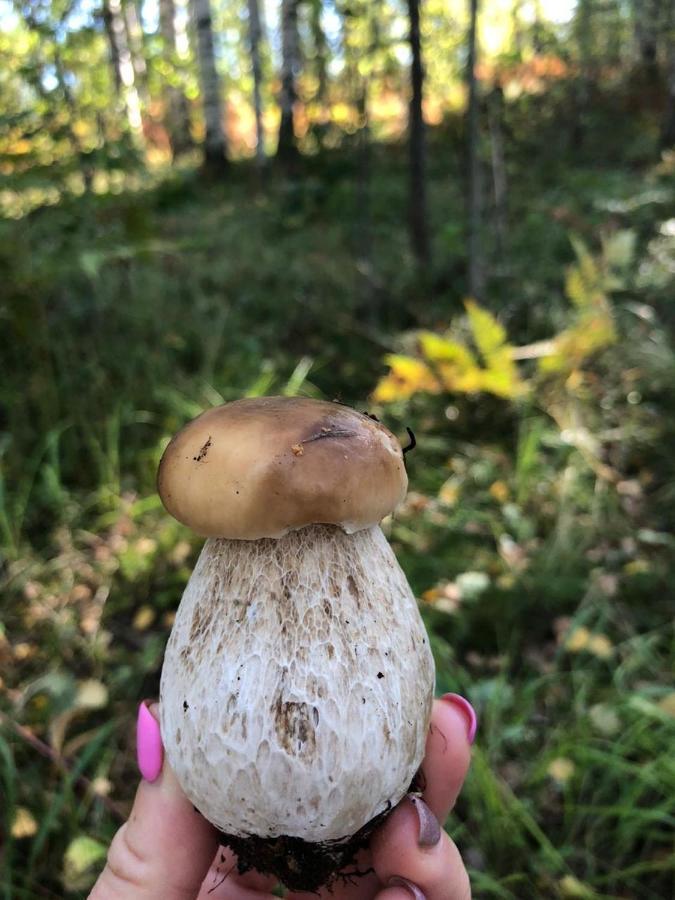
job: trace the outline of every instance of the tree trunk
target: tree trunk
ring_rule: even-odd
[[[496,84],[489,97],[488,106],[488,117],[490,136],[493,192],[494,200],[494,224],[496,239],[496,256],[502,264],[505,259],[505,244],[507,231],[506,222],[507,185],[502,124],[504,112],[504,98],[502,88]]]
[[[227,143],[223,125],[223,113],[220,80],[216,69],[210,0],[190,0],[197,39],[197,51],[205,128],[205,168],[215,173],[224,170],[227,164]]]
[[[126,36],[134,72],[136,88],[147,111],[149,101],[148,84],[148,75],[145,57],[144,37],[140,18],[136,4],[136,0],[125,0],[123,8],[126,30]]]
[[[173,82],[165,89],[165,98],[166,110],[165,121],[173,158],[192,148],[192,140],[190,130],[189,105],[183,90]],[[159,15],[160,31],[163,42],[163,54],[165,61],[169,63],[173,72],[177,71],[179,52],[177,42],[176,19],[176,11],[174,0],[159,0]]]
[[[109,45],[115,89],[118,99],[125,109],[127,119],[130,130],[137,138],[141,136],[142,130],[142,120],[140,103],[135,81],[135,74],[127,39],[126,28],[120,0],[104,0],[103,11],[105,27]]]
[[[77,107],[66,77],[64,66],[60,51],[60,45],[55,39],[52,43],[54,55],[54,66],[58,83],[69,115],[67,126],[68,136],[74,155],[78,158],[85,192],[89,194],[93,185],[94,169],[91,163],[89,156],[84,150],[81,139],[73,127],[78,117]]]
[[[408,0],[409,26],[409,42],[412,56],[411,69],[411,98],[409,108],[409,145],[410,179],[409,218],[412,248],[419,267],[426,268],[430,263],[431,255],[427,216],[426,191],[426,162],[425,129],[423,114],[423,70],[421,52],[420,23],[420,0]]]
[[[467,202],[468,208],[468,285],[471,296],[481,300],[484,288],[484,270],[480,244],[481,206],[480,166],[479,151],[479,112],[478,87],[476,77],[478,0],[470,0],[470,22],[468,38],[468,55],[466,76],[468,93],[467,128],[467,158],[468,180]]]
[[[314,49],[317,84],[316,98],[320,108],[318,127],[318,135],[321,145],[330,121],[330,111],[328,93],[328,75],[327,62],[329,54],[328,44],[321,20],[323,5],[322,0],[312,0],[310,24]]]
[[[533,35],[533,48],[536,55],[542,54],[544,50],[543,15],[541,7],[541,0],[534,0],[534,12]]]
[[[262,27],[258,0],[248,0],[249,38],[251,60],[253,79],[253,97],[256,127],[256,160],[259,166],[263,166],[265,162],[264,135],[262,108],[262,70],[260,50],[260,46],[262,39]]]
[[[523,35],[521,15],[523,0],[512,0],[511,19],[513,35],[513,43],[515,52],[518,60],[521,61],[523,52]]]
[[[294,105],[297,98],[296,87],[296,78],[300,68],[300,47],[298,27],[298,0],[282,0],[281,13],[282,60],[281,77],[281,88],[279,101],[281,112],[277,153],[277,158],[281,160],[293,160],[297,155],[294,126]]]
[[[574,93],[574,107],[572,137],[572,143],[575,148],[580,149],[584,143],[592,78],[592,0],[578,0],[575,17],[575,27],[580,63],[580,72],[575,80]]]
[[[639,64],[646,77],[653,82],[657,81],[659,73],[658,59],[659,36],[662,26],[663,0],[634,0],[633,7],[634,27],[639,56]]]
[[[665,32],[667,36],[667,60],[666,83],[666,99],[661,131],[661,149],[672,147],[675,143],[675,3],[671,2],[669,5],[667,22]]]

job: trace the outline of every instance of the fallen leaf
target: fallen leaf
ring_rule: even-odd
[[[105,707],[108,701],[108,690],[104,684],[94,679],[88,679],[79,683],[75,700],[76,705],[80,708],[85,709],[99,709]]]
[[[12,837],[18,840],[30,837],[36,834],[38,826],[34,817],[30,811],[24,807],[17,807],[11,827],[11,833]]]
[[[566,784],[575,772],[575,764],[568,758],[562,756],[551,761],[547,769],[547,774],[560,784]]]
[[[143,631],[150,627],[154,621],[156,616],[155,610],[150,605],[144,605],[138,609],[133,619],[132,626],[136,631]]]
[[[565,641],[565,646],[568,651],[574,653],[579,652],[587,647],[590,637],[590,633],[588,629],[582,626],[573,630],[568,636]]]
[[[99,863],[105,858],[107,851],[105,845],[85,835],[81,835],[72,840],[65,853],[63,863],[63,884],[67,891],[80,891],[85,890],[92,885],[98,874]]]

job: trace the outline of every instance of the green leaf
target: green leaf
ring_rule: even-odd
[[[107,850],[105,846],[91,837],[84,835],[80,835],[71,841],[65,853],[63,863],[63,883],[66,890],[71,891],[85,890],[92,885],[98,874],[99,863],[105,858]]]
[[[622,271],[627,269],[634,262],[637,236],[633,229],[622,229],[602,238],[603,257],[606,263],[611,269]]]

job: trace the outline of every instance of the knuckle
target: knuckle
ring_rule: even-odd
[[[128,827],[126,822],[118,831],[112,841],[107,855],[106,866],[90,896],[90,900],[107,900],[114,897],[119,899],[129,895],[129,890],[142,891],[146,887],[149,868],[149,862],[129,839]]]

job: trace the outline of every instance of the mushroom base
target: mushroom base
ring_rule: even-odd
[[[373,871],[369,868],[360,869],[357,860],[357,854],[367,847],[372,831],[382,823],[390,812],[384,812],[369,822],[351,838],[320,842],[309,842],[297,837],[281,836],[274,838],[261,838],[256,836],[242,837],[219,833],[219,840],[236,854],[238,860],[237,867],[240,874],[254,869],[262,874],[275,876],[288,890],[314,893],[338,880],[348,883]]]
[[[348,884],[354,883],[356,879],[372,873],[373,869],[368,864],[362,869],[359,865],[358,854],[367,848],[372,834],[387,818],[393,810],[386,810],[373,818],[355,834],[349,838],[319,842],[310,842],[296,837],[282,836],[271,838],[263,838],[253,835],[246,837],[229,835],[219,830],[218,835],[220,843],[233,851],[237,857],[237,869],[241,875],[253,869],[262,874],[276,876],[285,888],[292,891],[313,893],[338,881]],[[422,774],[420,769],[409,788],[408,793],[414,793],[420,790]]]

